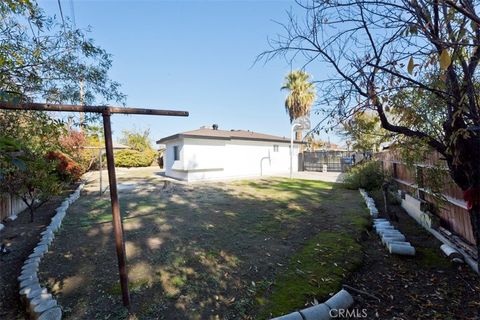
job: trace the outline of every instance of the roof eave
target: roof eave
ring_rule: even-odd
[[[156,144],[162,144],[168,141],[173,140],[185,138],[199,139],[222,140],[237,140],[258,141],[271,142],[290,143],[290,141],[288,140],[269,138],[260,138],[238,137],[230,137],[210,136],[200,135],[178,134],[174,134],[176,135],[169,136],[156,141]],[[296,144],[305,144],[305,142],[297,140],[294,140],[293,143]]]

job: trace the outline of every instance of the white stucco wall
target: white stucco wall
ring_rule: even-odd
[[[210,180],[247,177],[254,177],[264,175],[270,175],[278,173],[285,173],[289,172],[290,164],[289,143],[242,140],[191,139],[187,138],[166,142],[165,168],[167,176],[187,181]],[[298,172],[298,157],[299,145],[294,145],[293,170]],[[180,146],[180,160],[174,162],[174,145]],[[274,145],[278,145],[278,151],[274,151]]]

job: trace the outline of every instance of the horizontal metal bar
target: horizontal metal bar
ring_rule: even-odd
[[[28,111],[28,110],[45,111],[80,112],[110,114],[129,114],[148,115],[171,116],[189,116],[189,112],[185,111],[166,110],[148,109],[143,108],[123,107],[77,105],[55,104],[31,103],[24,103],[18,104],[6,102],[0,102],[0,109],[13,110],[21,110]]]

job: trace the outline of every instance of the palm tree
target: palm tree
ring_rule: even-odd
[[[285,108],[290,118],[290,122],[292,123],[294,119],[305,116],[309,116],[311,108],[316,98],[315,86],[310,80],[310,75],[302,70],[297,70],[289,72],[285,78],[285,82],[281,89],[282,90],[288,90],[290,94],[286,97],[285,104]],[[302,131],[296,131],[296,139],[299,140],[302,138]]]

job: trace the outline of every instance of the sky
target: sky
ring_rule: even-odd
[[[112,121],[114,137],[118,138],[123,129],[150,130],[153,141],[172,134],[218,124],[220,130],[241,129],[288,137],[290,133],[290,123],[284,108],[284,102],[287,92],[280,90],[285,75],[293,69],[300,68],[300,64],[291,66],[283,59],[253,65],[257,55],[268,48],[268,37],[275,37],[282,29],[275,21],[285,22],[287,18],[286,10],[299,10],[294,1],[220,1],[160,1],[128,1],[60,0],[64,16],[74,18],[77,28],[91,27],[90,38],[113,55],[113,66],[110,73],[112,79],[122,84],[122,92],[127,95],[126,106],[159,109],[184,110],[191,112],[189,117],[128,116],[114,115]],[[58,2],[53,0],[39,0],[39,4],[47,13],[59,15]],[[314,70],[308,70],[316,80],[322,73],[321,66]],[[341,141],[334,134],[330,134],[331,142]],[[319,119],[312,116],[312,125]],[[327,135],[323,134],[320,138],[327,141]]]

